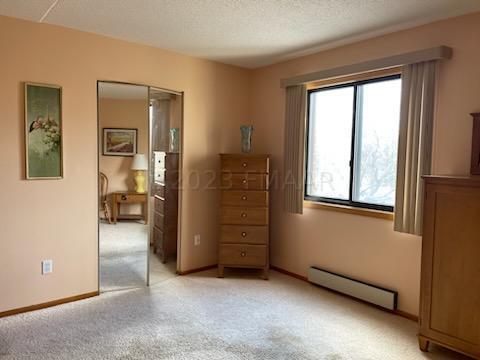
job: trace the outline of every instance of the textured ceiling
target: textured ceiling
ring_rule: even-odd
[[[246,67],[253,68],[289,59],[324,49],[453,16],[480,11],[480,0],[0,0],[0,14],[15,17],[54,24],[172,50],[195,56]]]

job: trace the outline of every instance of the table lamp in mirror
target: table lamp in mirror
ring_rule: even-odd
[[[131,168],[134,172],[135,190],[138,193],[146,193],[146,179],[145,174],[148,169],[148,163],[147,158],[145,154],[135,154],[133,160]]]

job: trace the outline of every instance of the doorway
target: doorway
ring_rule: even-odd
[[[180,196],[178,181],[172,181],[172,176],[180,177],[181,161],[181,139],[179,135],[183,121],[182,116],[182,94],[152,88],[142,85],[103,81],[99,81],[97,86],[98,118],[98,128],[99,232],[99,290],[103,292],[129,289],[157,283],[176,276],[178,251],[179,223],[179,206]],[[176,172],[171,171],[172,158],[176,158]],[[164,154],[164,162],[160,161],[160,154]],[[164,171],[160,171],[159,165],[165,165]]]

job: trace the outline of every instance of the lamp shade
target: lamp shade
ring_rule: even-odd
[[[133,170],[148,170],[148,163],[147,158],[145,154],[135,154],[133,160],[131,168]]]

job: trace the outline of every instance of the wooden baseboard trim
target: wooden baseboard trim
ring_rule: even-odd
[[[184,271],[179,271],[178,274],[182,276],[184,275],[188,275],[194,273],[195,273],[212,269],[217,267],[218,265],[216,264],[212,264],[214,265],[210,265],[198,268],[188,270]]]
[[[99,291],[94,291],[96,292],[92,292],[55,300],[39,304],[24,307],[10,310],[2,312],[0,312],[0,318],[14,315],[27,312],[38,310],[58,305],[76,301],[85,299],[99,295]]]
[[[340,293],[331,289],[326,288],[315,284],[315,286],[318,286],[326,290],[334,293],[339,295],[347,297],[358,302],[360,302],[379,309],[408,319],[413,321],[418,322],[418,316],[402,311],[397,309],[398,310],[391,311],[375,305],[345,294]],[[270,266],[271,269],[281,273],[295,278],[310,283],[307,277],[297,274],[275,266]]]
[[[295,278],[303,281],[308,282],[308,278],[304,276],[294,273],[278,267],[274,266],[270,266],[270,269],[274,270],[281,273]]]
[[[400,316],[411,320],[417,322],[419,321],[419,317],[416,315],[411,314],[407,312],[402,311],[397,309],[397,310],[394,311],[395,314]]]

